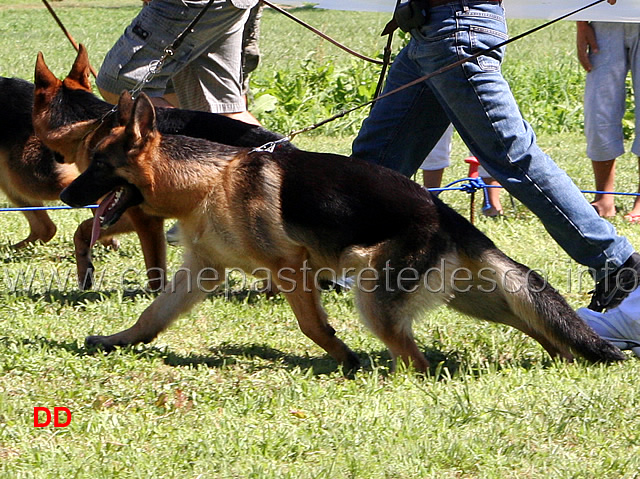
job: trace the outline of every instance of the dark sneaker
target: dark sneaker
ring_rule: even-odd
[[[607,309],[616,307],[633,291],[640,285],[640,254],[634,252],[630,258],[619,268],[597,283],[588,308],[594,311],[601,312]]]

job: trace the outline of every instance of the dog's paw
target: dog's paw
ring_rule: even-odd
[[[94,272],[95,270],[93,264],[89,261],[87,266],[85,270],[78,269],[78,280],[79,288],[84,291],[89,290],[93,288]]]
[[[95,351],[99,350],[106,352],[111,352],[115,350],[115,346],[109,341],[108,337],[104,336],[88,336],[85,340],[85,346],[88,350]]]
[[[117,252],[120,247],[120,242],[117,238],[113,237],[107,237],[109,238],[100,239],[100,241],[103,245],[106,249],[107,248]]]
[[[351,351],[346,361],[340,365],[342,369],[343,374],[348,378],[353,378],[356,372],[362,368],[361,362],[358,356]]]

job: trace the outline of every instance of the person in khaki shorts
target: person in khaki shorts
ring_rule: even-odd
[[[258,0],[214,0],[205,14],[159,71],[144,86],[144,91],[157,106],[175,106],[186,109],[208,111],[221,114],[249,123],[258,124],[257,120],[247,110],[243,90],[242,58],[243,32],[251,8],[258,4]],[[134,88],[147,74],[150,62],[161,58],[165,50],[209,2],[208,0],[144,0],[145,5],[106,56],[99,73],[96,82],[100,92],[107,102],[116,103],[121,90]]]
[[[640,23],[604,22],[593,22],[579,21],[577,25],[577,37],[578,57],[587,74],[585,87],[584,108],[585,133],[587,141],[587,155],[592,161],[596,191],[615,191],[615,159],[625,152],[622,121],[626,110],[626,79],[630,70],[635,91],[640,80]],[[601,216],[608,217],[616,214],[613,195],[596,194],[592,205]],[[638,157],[640,166],[640,139],[638,135],[640,123],[640,101],[636,99],[635,130],[636,136],[630,150]],[[629,222],[640,223],[640,197],[636,197],[633,208],[624,216]]]

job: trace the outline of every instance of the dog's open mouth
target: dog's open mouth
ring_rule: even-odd
[[[98,239],[101,229],[105,229],[114,224],[130,206],[134,206],[142,202],[143,198],[138,189],[131,185],[127,184],[128,185],[120,186],[108,194],[99,205],[95,213],[92,229],[90,248],[92,247]]]

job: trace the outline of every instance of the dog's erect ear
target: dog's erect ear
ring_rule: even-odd
[[[45,62],[42,52],[38,52],[34,75],[35,85],[36,89],[55,89],[60,86],[62,82],[50,71]]]
[[[91,92],[91,85],[89,80],[90,68],[88,54],[87,50],[83,44],[80,44],[76,58],[68,75],[64,82],[75,82],[76,86],[72,84],[67,86],[84,89]]]
[[[130,119],[125,129],[130,138],[136,143],[140,140],[144,140],[151,134],[155,132],[156,128],[156,120],[155,109],[148,96],[141,92],[134,103]]]
[[[125,126],[129,123],[131,116],[133,108],[134,103],[130,91],[124,90],[120,95],[117,107],[118,117],[118,122],[120,126]]]

